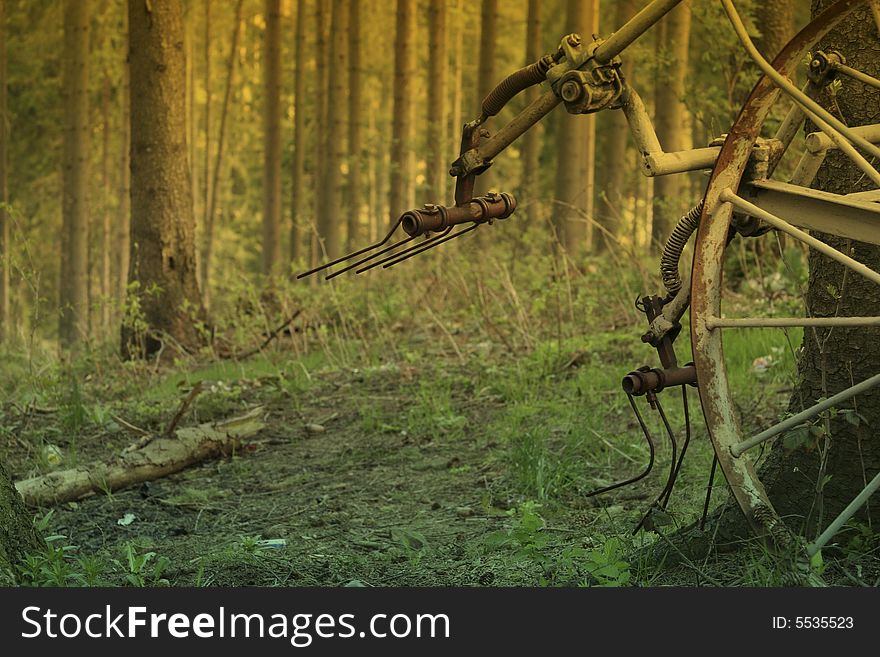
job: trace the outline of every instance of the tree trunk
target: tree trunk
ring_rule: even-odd
[[[304,191],[305,156],[305,107],[306,103],[305,82],[305,39],[307,22],[305,0],[297,0],[296,12],[295,51],[294,110],[294,143],[291,210],[290,257],[292,262],[296,262],[303,256],[302,243],[303,221],[305,204]]]
[[[335,258],[342,254],[342,229],[345,224],[342,213],[342,201],[345,189],[345,180],[343,171],[345,164],[346,98],[346,71],[348,31],[348,10],[345,0],[334,0],[332,5],[331,34],[329,53],[330,71],[328,85],[327,159],[325,173],[321,188],[323,197],[322,212],[319,221],[319,230],[323,243],[323,251],[327,258]]]
[[[263,208],[262,272],[271,277],[281,260],[281,50],[281,0],[266,0],[266,18],[264,76],[265,82]]]
[[[613,238],[621,234],[621,223],[626,213],[630,193],[626,186],[627,177],[632,168],[632,161],[627,156],[630,137],[628,124],[622,110],[615,110],[608,112],[603,112],[598,120],[605,123],[601,131],[605,134],[605,160],[603,166],[604,173],[602,186],[600,207],[604,216],[602,223],[608,235],[604,234],[595,242],[599,249],[615,248]],[[623,0],[618,4],[615,16],[615,28],[622,26],[635,14],[639,7],[635,0]],[[634,70],[632,53],[622,58],[621,74],[630,85],[634,84],[633,76]]]
[[[199,278],[202,282],[203,302],[206,308],[210,306],[210,283],[211,261],[213,250],[213,232],[217,209],[217,200],[220,176],[222,168],[225,143],[226,127],[237,59],[238,42],[241,29],[241,19],[243,4],[243,0],[238,0],[236,5],[229,57],[227,61],[227,75],[225,92],[221,109],[216,158],[210,185],[210,196],[206,209],[203,241],[199,265],[202,271]]]
[[[539,220],[541,207],[538,199],[541,192],[540,159],[541,146],[544,130],[540,123],[531,128],[524,136],[523,154],[523,200],[527,209],[527,217],[530,224],[534,224]],[[542,0],[529,0],[528,5],[526,40],[526,65],[530,65],[543,55],[541,34],[542,24]],[[530,103],[539,96],[540,91],[538,87],[532,87],[526,91],[526,101]]]
[[[6,1],[0,0],[0,344],[6,343],[12,333],[10,327],[10,268],[11,264],[10,249],[10,229],[6,206],[8,202],[8,157],[7,102]]]
[[[314,265],[323,259],[320,249],[321,228],[324,212],[325,199],[322,191],[326,177],[327,163],[326,151],[328,143],[327,128],[328,103],[327,99],[329,76],[329,50],[327,37],[328,13],[326,2],[316,2],[315,31],[316,35],[315,48],[315,90],[313,96],[316,100],[315,105],[317,116],[315,122],[316,129],[311,131],[314,136],[314,145],[313,150],[316,154],[315,174],[313,186],[314,192],[314,225],[310,231],[310,240],[311,264]]]
[[[0,461],[0,586],[14,585],[16,581],[15,566],[29,553],[46,547],[35,530],[30,514],[26,509],[1,459]]]
[[[207,236],[209,220],[209,210],[211,199],[211,115],[212,106],[211,65],[211,43],[212,35],[211,24],[211,0],[204,0],[204,16],[203,20],[204,34],[204,47],[203,56],[204,60],[203,83],[205,92],[204,115],[204,142],[203,179],[202,199],[203,197],[201,247],[199,255],[199,282],[204,298],[209,295],[207,276],[208,268],[204,260],[207,250]]]
[[[765,0],[758,4],[756,10],[756,23],[761,35],[755,42],[758,48],[767,59],[772,61],[775,57],[794,35],[794,0]]]
[[[450,163],[459,156],[460,138],[463,122],[462,116],[463,94],[463,60],[465,56],[463,45],[466,22],[464,17],[463,0],[457,0],[455,14],[456,23],[453,32],[455,36],[453,53],[454,61],[452,78],[453,82],[452,114],[451,118],[452,138],[450,142],[448,154]]]
[[[349,0],[349,50],[348,54],[349,72],[349,105],[348,156],[349,160],[348,191],[348,222],[347,239],[348,251],[352,251],[362,245],[366,233],[365,226],[361,219],[361,209],[364,205],[362,179],[363,168],[361,111],[362,97],[361,68],[361,21],[360,10],[361,4],[359,0]]]
[[[130,74],[128,14],[127,9],[123,9],[123,46],[124,58],[122,66],[122,83],[120,92],[121,112],[120,126],[121,136],[121,147],[119,163],[119,202],[116,226],[116,236],[115,240],[117,264],[116,268],[117,276],[117,302],[122,309],[126,299],[130,268],[131,218],[130,206],[131,180],[130,158],[131,140],[130,113]]]
[[[429,62],[428,85],[428,155],[427,170],[428,196],[432,203],[446,204],[446,185],[448,165],[446,154],[448,141],[446,132],[447,116],[447,6],[445,0],[431,0],[429,7]]]
[[[593,116],[572,115],[561,111],[558,137],[555,205],[553,214],[556,232],[562,247],[572,255],[578,255],[588,247],[588,218],[592,218],[593,206],[592,161],[594,157],[594,147],[595,125]],[[595,30],[596,11],[595,1],[567,0],[565,33],[579,33],[584,40],[591,39],[591,35]]]
[[[689,131],[687,127],[686,86],[688,67],[688,48],[691,18],[690,4],[683,2],[668,14],[661,25],[661,37],[657,54],[660,72],[656,85],[655,120],[656,133],[663,149],[667,152],[679,151],[690,147]],[[686,178],[679,174],[657,177],[654,184],[652,239],[653,247],[659,250],[679,217],[693,204],[693,199],[685,198],[688,186]]]
[[[415,0],[397,0],[393,102],[393,120],[391,144],[391,168],[389,202],[390,220],[392,224],[413,204],[410,199],[412,186],[413,170],[412,131],[413,104],[412,99],[413,65],[413,43],[415,27]]]
[[[111,300],[113,295],[111,273],[112,233],[111,210],[110,159],[110,80],[105,70],[103,78],[102,93],[102,217],[101,244],[101,297],[100,301],[101,323],[101,337],[110,336],[111,318]]]
[[[787,451],[780,440],[774,445],[761,477],[776,508],[791,526],[812,535],[825,527],[880,469],[880,446],[877,442],[876,429],[880,424],[880,389],[875,388],[845,405],[858,411],[862,418],[855,427],[840,414],[818,425],[826,432],[815,444]],[[791,411],[797,411],[880,372],[880,328],[844,328],[806,330],[799,365],[800,383],[791,401]],[[815,317],[880,315],[880,287],[811,250],[809,259],[810,273],[807,301],[808,314]],[[817,47],[825,51],[838,50],[846,57],[847,64],[875,77],[880,76],[880,62],[876,55],[876,28],[867,9],[863,6],[845,20]],[[874,122],[880,102],[880,92],[854,81],[845,79],[834,100],[824,94],[817,100],[831,111],[832,103],[852,127]],[[842,194],[868,189],[872,186],[846,156],[835,150],[829,152],[817,175],[814,185],[817,189]],[[875,271],[880,271],[880,247],[819,234],[819,238],[843,252],[851,255]],[[825,0],[813,3],[813,16],[830,3]],[[862,518],[866,517],[868,506],[862,509]]]
[[[482,0],[481,6],[479,60],[477,82],[477,100],[478,106],[491,91],[497,83],[495,68],[497,33],[498,0]],[[492,190],[493,184],[492,173],[491,169],[477,177],[474,187],[474,195],[480,195]],[[475,115],[479,114],[477,107],[475,107]]]
[[[132,357],[151,355],[165,346],[170,352],[195,350],[202,341],[196,322],[206,319],[197,281],[194,226],[185,133],[185,53],[183,49],[182,7],[180,0],[146,3],[141,0],[129,0],[130,50],[132,94],[139,101],[131,105],[132,175],[131,185],[132,215],[131,282],[138,282],[138,303],[144,324],[127,322],[123,325],[123,350]]]
[[[66,0],[64,7],[64,69],[63,73],[64,117],[63,212],[62,268],[59,333],[62,346],[71,348],[87,336],[88,325],[88,232],[89,144],[88,66],[89,52],[89,0]]]

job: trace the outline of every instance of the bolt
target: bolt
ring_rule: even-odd
[[[480,129],[479,134],[481,138],[489,138],[490,134],[489,130],[485,129]]]
[[[574,80],[569,80],[562,85],[561,90],[561,95],[564,101],[571,103],[576,101],[582,96],[582,88],[580,84]]]
[[[579,34],[574,33],[567,36],[567,40],[569,45],[575,47],[581,44],[581,38]]]

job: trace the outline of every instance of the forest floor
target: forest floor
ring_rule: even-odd
[[[55,381],[57,407],[42,410],[37,403],[7,403],[2,455],[18,480],[48,470],[46,447],[51,444],[66,467],[106,458],[137,439],[118,420],[155,431],[166,424],[190,387],[200,380],[205,388],[183,422],[187,424],[229,417],[262,405],[267,426],[238,453],[128,490],[96,495],[59,506],[38,520],[58,551],[31,566],[33,583],[79,583],[205,585],[439,586],[458,585],[772,585],[786,582],[770,555],[755,547],[730,554],[716,553],[697,563],[679,558],[652,532],[630,533],[663,485],[668,466],[668,447],[660,450],[653,474],[635,485],[587,499],[586,491],[637,474],[646,464],[647,451],[625,396],[618,390],[621,368],[604,366],[606,362],[639,364],[650,354],[632,337],[636,328],[607,332],[514,355],[493,344],[460,342],[457,356],[427,337],[401,360],[355,369],[331,364],[318,354],[295,356],[282,344],[248,361],[182,366],[153,376],[146,387],[135,374],[85,377],[73,371]],[[656,523],[664,535],[696,520],[702,508],[711,455],[704,428],[695,422],[694,437],[668,514]],[[825,575],[847,584],[877,578],[876,563],[863,560],[864,544],[843,551]],[[787,398],[784,386],[755,397],[747,415],[757,420],[778,413]],[[675,430],[684,430],[679,396],[665,401]],[[712,504],[723,503],[728,494],[719,475]],[[749,344],[743,359],[773,349],[773,345]],[[700,415],[696,394],[691,394],[691,415]]]

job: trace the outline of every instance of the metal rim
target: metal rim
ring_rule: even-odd
[[[701,405],[718,462],[736,500],[754,533],[777,543],[787,543],[788,532],[773,507],[750,459],[731,451],[743,444],[743,435],[734,410],[724,357],[721,326],[717,323],[721,315],[722,269],[734,204],[742,200],[732,194],[738,187],[761,128],[780,92],[770,75],[765,74],[755,86],[729,133],[719,154],[707,187],[704,206],[696,238],[691,283],[691,306],[690,325]],[[841,0],[832,5],[794,37],[773,62],[773,68],[786,78],[792,75],[795,68],[810,48],[864,0]]]

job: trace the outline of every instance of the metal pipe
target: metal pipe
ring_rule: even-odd
[[[803,242],[832,259],[848,267],[876,284],[880,285],[880,274],[854,259],[848,256],[783,220],[767,212],[738,196],[729,189],[724,189],[719,197],[722,202],[728,202],[746,212],[750,215],[759,218],[777,229],[782,231]]]
[[[880,488],[880,473],[878,473],[859,494],[838,516],[816,540],[816,541],[807,547],[808,555],[811,557],[824,547],[840,530],[843,526],[867,501],[870,496]]]
[[[823,412],[847,400],[880,384],[880,373],[828,398],[799,413],[748,439],[733,445],[729,450],[734,457],[739,457],[747,450],[763,442],[795,427]]]
[[[836,63],[831,66],[839,72],[876,89],[880,89],[880,80],[877,79],[858,70],[841,63]]]
[[[615,32],[597,48],[594,54],[595,59],[601,64],[607,64],[638,38],[654,25],[679,4],[683,0],[654,0]]]
[[[725,318],[709,317],[706,321],[706,326],[710,331],[719,328],[767,328],[790,327],[842,327],[847,328],[867,326],[880,326],[880,317],[828,317],[818,318],[814,317],[774,318]]]
[[[492,159],[559,105],[562,101],[552,90],[548,90],[532,102],[506,125],[475,148],[467,151],[454,163],[450,171],[450,175],[461,177],[478,170],[482,172],[491,164]]]
[[[805,148],[812,153],[818,153],[832,148],[836,145],[831,137],[823,132],[812,132],[805,139]],[[852,128],[853,132],[863,137],[867,140],[873,143],[880,142],[880,124],[869,124]]]
[[[823,135],[839,149],[847,155],[875,184],[880,185],[880,173],[857,151],[853,145],[827,123],[817,116],[811,116],[812,119],[823,132]],[[853,134],[857,134],[861,136],[862,133],[853,129]],[[866,136],[866,142],[871,142]],[[870,128],[874,126],[862,126],[868,128]]]
[[[721,150],[721,146],[716,147],[708,147],[667,153],[663,152],[646,153],[643,158],[642,167],[643,173],[649,177],[667,175],[701,170],[712,169]]]
[[[818,118],[827,123],[832,128],[844,136],[851,142],[866,151],[873,156],[880,159],[880,148],[854,133],[851,129],[792,84],[789,80],[772,66],[759,52],[752,41],[736,9],[731,0],[721,0],[722,5],[740,41],[751,58],[765,74],[782,91],[803,107],[806,112],[814,121]]]

